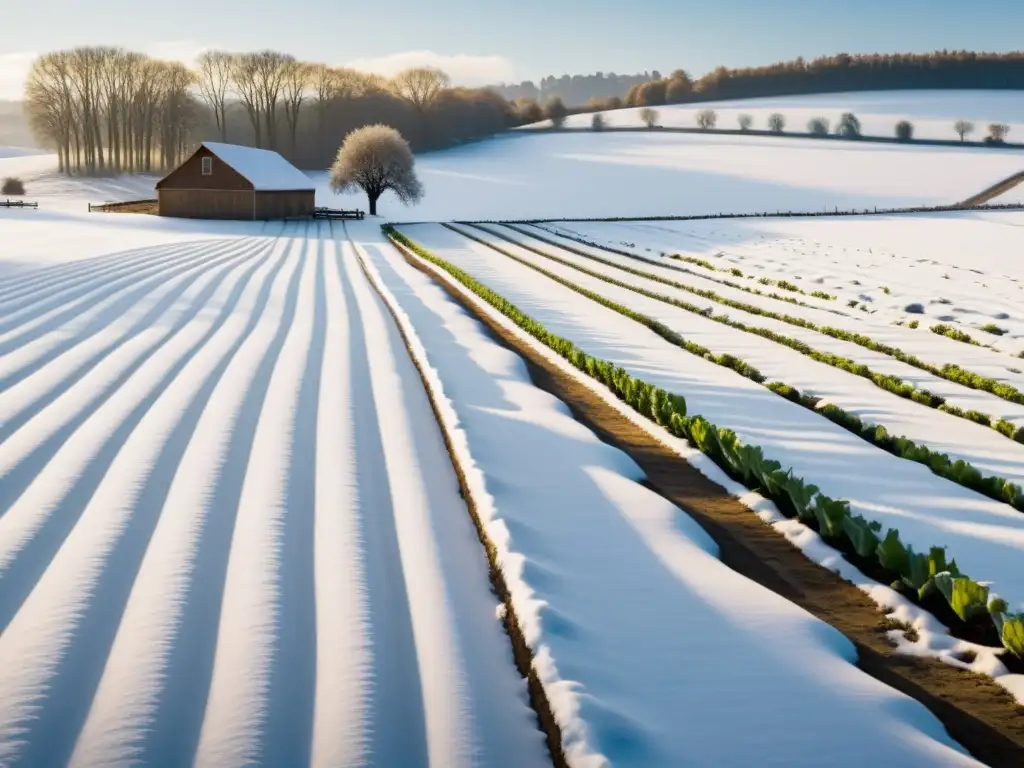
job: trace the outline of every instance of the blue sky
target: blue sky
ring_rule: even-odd
[[[28,0],[0,23],[0,99],[17,90],[27,62],[38,52],[81,44],[117,44],[171,58],[188,58],[208,46],[237,50],[273,47],[307,59],[386,70],[420,59],[446,65],[457,79],[473,85],[498,79],[524,79],[568,72],[669,70],[680,66],[698,75],[720,64],[739,66],[845,51],[926,51],[938,48],[1009,50],[1024,47],[1024,2],[1013,0],[724,0],[526,0],[499,3],[492,0],[310,0],[285,4],[278,0],[175,0],[171,3],[141,4],[136,0]]]

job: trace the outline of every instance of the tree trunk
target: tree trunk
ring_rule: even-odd
[[[373,216],[377,215],[377,202],[380,195],[378,194],[368,194],[369,212],[370,215]]]

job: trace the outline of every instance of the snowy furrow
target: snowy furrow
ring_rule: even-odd
[[[195,326],[190,323],[204,308],[229,306],[236,289],[223,269],[214,268],[186,293],[195,293],[180,307],[170,307],[131,337],[120,336],[115,325],[110,334],[99,332],[96,337],[111,351],[84,374],[80,368],[72,373],[64,370],[60,359],[52,367],[48,366],[18,385],[0,395],[0,434],[4,438],[0,446],[0,501],[9,504],[22,492],[74,431],[154,354],[170,340],[180,336],[190,337],[207,322],[207,318]],[[250,269],[242,265],[226,271],[244,274]],[[68,355],[79,358],[75,347]],[[207,278],[217,278],[207,285]],[[17,413],[12,408],[23,406]]]
[[[764,452],[832,498],[848,499],[854,512],[899,530],[902,540],[922,552],[933,546],[947,545],[963,571],[977,579],[992,581],[994,590],[1019,609],[1024,606],[1024,573],[1018,565],[1024,550],[1024,514],[935,476],[922,466],[895,457],[863,441],[821,417],[720,366],[687,353],[638,324],[481,245],[436,225],[403,227],[410,236],[486,283],[557,334],[569,339],[594,356],[614,362],[637,377],[685,396],[690,414],[701,414],[717,425],[734,429],[743,442],[763,446]]]
[[[257,761],[261,735],[269,740],[274,733],[268,719],[271,667],[278,625],[281,546],[285,525],[296,525],[312,511],[298,506],[288,506],[287,482],[295,463],[309,460],[301,455],[290,455],[299,394],[312,335],[317,263],[307,239],[291,257],[299,260],[297,293],[289,295],[280,324],[287,334],[282,339],[278,331],[263,361],[271,367],[259,412],[250,414],[256,423],[240,493],[237,516],[228,556],[210,688],[196,755],[196,764],[213,766],[246,765]],[[299,740],[301,731],[291,736]]]
[[[192,760],[207,691],[201,687],[211,664],[216,629],[217,603],[221,583],[198,581],[210,575],[209,556],[225,558],[226,550],[230,543],[233,509],[227,504],[218,508],[218,489],[233,481],[238,468],[228,463],[246,397],[265,351],[267,338],[280,323],[282,308],[296,266],[287,263],[292,251],[278,246],[273,261],[262,266],[235,305],[227,321],[192,363],[195,377],[205,380],[203,398],[195,404],[190,434],[186,435],[162,498],[155,501],[160,513],[127,600],[105,668],[74,751],[73,766],[110,765],[133,758],[145,764],[161,761],[184,764]]]
[[[126,575],[103,570],[105,557],[123,534],[145,530],[143,497],[152,483],[160,484],[156,462],[172,429],[187,407],[194,389],[203,382],[180,374],[217,318],[213,313],[188,325],[149,359],[69,437],[17,500],[0,516],[0,581],[4,586],[0,610],[0,625],[7,625],[0,639],[0,687],[6,700],[0,708],[0,756],[27,749],[24,759],[29,765],[64,761],[68,755],[53,750],[70,749],[66,739],[55,739],[55,723],[67,729],[67,710],[82,706],[77,692],[103,660],[102,651],[86,645],[97,640],[92,631],[75,638],[80,621],[102,622],[95,612],[113,607],[90,602],[91,591],[105,589],[98,579],[117,579]],[[45,713],[24,736],[25,720],[38,710]],[[90,648],[71,669],[63,661],[65,655],[81,653]],[[136,548],[145,546],[144,538],[123,545]],[[66,679],[53,681],[59,671]],[[120,549],[119,559],[128,556]]]
[[[1019,388],[1024,388],[1024,374],[1014,374],[1009,368],[1019,368],[1008,355],[945,338],[926,330],[933,320],[921,318],[922,328],[916,329],[892,325],[888,315],[876,318],[867,313],[849,309],[842,305],[836,307],[842,314],[794,305],[736,290],[671,268],[671,262],[659,257],[658,236],[646,236],[633,230],[616,230],[617,224],[598,224],[579,222],[561,222],[556,225],[543,225],[552,232],[563,231],[583,238],[631,252],[647,260],[666,262],[665,269],[679,282],[715,291],[721,295],[771,310],[796,316],[813,322],[863,334],[878,342],[899,348],[925,362],[940,366],[953,363],[985,376],[1012,383]],[[571,246],[606,257],[607,251],[570,241]],[[886,278],[883,271],[877,281],[884,286]],[[912,302],[920,302],[922,297],[917,295],[907,299]],[[659,222],[658,227],[671,226],[672,222]],[[813,261],[802,273],[810,272],[814,267]],[[838,302],[817,302],[806,299],[823,306]],[[884,360],[878,360],[879,369],[886,364]],[[998,408],[994,406],[993,414],[999,414]],[[633,244],[628,248],[622,241]],[[917,375],[928,375],[919,370]],[[863,222],[853,226],[866,226]],[[862,354],[870,351],[861,348]]]
[[[510,575],[514,598],[562,729],[567,755],[573,766],[722,765],[752,764],[861,766],[876,761],[921,766],[975,764],[960,752],[930,712],[856,669],[854,648],[840,634],[775,594],[747,580],[718,562],[716,545],[690,517],[642,484],[643,473],[627,456],[606,445],[576,421],[561,402],[534,387],[523,361],[494,341],[485,329],[366,225],[357,238],[379,279],[413,324],[483,482],[485,524]],[[454,256],[487,283],[502,271],[467,255],[452,233],[429,225],[402,228],[447,259]]]
[[[394,517],[394,530],[408,604],[422,698],[425,750],[417,762],[439,766],[501,763],[510,760],[514,734],[524,735],[530,716],[520,697],[506,695],[515,691],[514,677],[510,677],[511,648],[497,621],[497,600],[478,591],[465,589],[467,575],[479,584],[486,582],[486,560],[459,495],[447,454],[421,382],[390,317],[352,257],[343,262],[353,290],[369,352],[369,371]],[[537,764],[542,747],[538,739],[522,744],[522,764]],[[483,705],[504,687],[501,710]],[[484,610],[491,614],[488,622],[478,621]],[[478,606],[476,611],[458,611],[469,604]]]
[[[490,593],[486,563],[423,387],[389,314],[367,281],[341,229],[312,223],[287,226],[280,235],[197,243],[128,288],[136,293],[128,317],[67,338],[55,355],[0,394],[12,418],[0,454],[0,765],[352,765],[524,766],[545,764],[545,749]],[[83,273],[75,270],[51,288],[73,294]]]
[[[309,755],[310,765],[348,766],[367,762],[371,747],[371,708],[367,691],[371,688],[373,656],[367,588],[365,542],[358,519],[361,490],[357,461],[353,387],[351,382],[352,326],[347,320],[347,302],[341,281],[340,258],[352,258],[352,253],[342,253],[340,242],[330,242],[323,264],[324,274],[317,300],[322,304],[323,347],[316,428],[313,542],[313,565],[315,578],[316,652],[315,660],[316,678],[313,706],[312,740]]]
[[[93,259],[64,264],[58,264],[34,270],[22,276],[6,277],[0,291],[0,316],[5,317],[26,304],[53,286],[60,286],[71,279],[76,283],[99,283],[111,277],[123,276],[142,265],[150,263],[154,257],[161,257],[178,249],[171,243],[148,248],[140,248]]]
[[[45,300],[31,300],[25,310],[15,313],[8,323],[0,324],[0,353],[16,349],[43,334],[66,324],[89,319],[108,308],[114,311],[131,305],[133,299],[144,294],[150,286],[158,284],[169,276],[216,256],[231,248],[233,244],[214,241],[202,249],[183,249],[175,255],[151,260],[145,267],[133,270],[116,280],[99,282],[99,286],[91,290],[70,289],[70,291],[44,292]],[[78,294],[69,298],[62,295],[69,292]]]
[[[454,605],[477,605],[477,609],[451,612],[452,630],[460,655],[460,662],[470,674],[463,675],[465,684],[459,693],[472,715],[475,762],[486,765],[506,763],[509,755],[517,754],[517,765],[529,766],[549,763],[543,735],[536,727],[536,715],[529,710],[526,682],[515,675],[508,675],[509,640],[496,622],[480,620],[486,611],[497,619],[503,610],[493,595],[484,596],[471,586],[487,577],[487,559],[467,555],[479,546],[479,534],[467,515],[453,507],[435,505],[429,516],[438,535],[432,536],[438,568],[447,586],[448,600]],[[365,249],[367,230],[372,234],[371,242],[383,243],[381,231],[371,225],[353,225],[360,262],[368,274],[371,284],[397,322],[411,355],[432,393],[439,420],[444,424],[453,455],[457,457],[468,491],[477,506],[482,500],[475,495],[478,486],[472,479],[472,460],[466,453],[441,384],[429,362],[413,325],[382,280]],[[424,467],[430,477],[441,471],[441,445],[432,440],[423,445],[422,455],[431,459]],[[413,401],[420,400],[418,391],[410,389]],[[424,429],[419,434],[430,435],[432,431]]]
[[[558,276],[667,325],[686,339],[701,344],[716,354],[728,353],[754,366],[770,381],[782,381],[805,393],[820,397],[862,418],[867,423],[884,425],[892,435],[903,435],[929,448],[969,462],[985,474],[999,476],[1024,486],[1024,446],[1008,439],[992,429],[906,399],[875,386],[870,380],[811,359],[777,342],[714,321],[706,317],[607,282],[514,245],[494,235],[492,231],[537,248],[588,271],[663,296],[728,314],[730,319],[801,340],[820,350],[827,345],[818,343],[823,339],[834,342],[830,351],[846,355],[862,348],[767,318],[720,306],[671,286],[608,266],[565,250],[559,250],[506,228],[485,227],[466,231]],[[1024,414],[1024,407],[1005,404]]]
[[[251,264],[252,248],[240,248],[221,256],[197,263],[185,273],[168,275],[152,292],[143,295],[129,307],[113,311],[106,309],[68,323],[20,347],[0,360],[0,423],[8,423],[12,415],[29,403],[44,399],[55,385],[76,380],[88,366],[131,337],[159,323],[161,327],[175,324],[176,316],[163,314],[170,308],[185,316],[191,308],[204,306],[210,297],[205,295],[206,288],[224,273],[224,268]]]

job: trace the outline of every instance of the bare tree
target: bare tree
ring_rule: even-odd
[[[836,127],[836,134],[849,139],[857,139],[861,137],[861,124],[859,120],[853,113],[848,112],[842,114]]]
[[[257,147],[262,147],[261,115],[261,96],[257,54],[249,53],[232,55],[231,80],[235,94],[243,105],[253,127],[255,135],[255,143]]]
[[[711,109],[703,109],[698,112],[696,116],[697,126],[703,130],[713,129],[717,122],[717,113]]]
[[[297,61],[291,55],[268,50],[255,54],[257,91],[260,105],[265,120],[267,141],[269,149],[277,149],[277,118],[280,101],[287,73]]]
[[[147,72],[147,60],[144,55],[129,51],[124,57],[124,67],[119,85],[120,89],[119,99],[122,105],[121,122],[121,131],[123,147],[122,158],[122,170],[138,168],[139,149],[138,134],[142,110],[139,102],[143,89],[142,84]]]
[[[195,81],[195,74],[179,62],[159,62],[157,88],[158,88],[157,115],[159,122],[159,145],[161,153],[161,164],[163,168],[171,168],[179,164],[189,143],[192,132],[198,123],[198,106],[191,94],[190,90]]]
[[[371,215],[377,215],[377,202],[384,192],[391,190],[403,204],[408,205],[419,201],[423,195],[423,190],[414,170],[414,157],[408,144],[398,131],[390,127],[377,124],[356,129],[347,136],[330,171],[330,185],[337,192],[345,192],[357,188],[362,189],[367,195]]]
[[[822,117],[814,117],[809,120],[807,127],[809,133],[815,136],[828,136],[830,125],[829,119]]]
[[[26,111],[33,131],[44,144],[57,150],[59,171],[70,172],[73,166],[72,155],[72,128],[74,120],[73,98],[70,87],[70,56],[65,52],[57,52],[44,55],[34,61],[30,70],[26,85],[25,96]]]
[[[1000,144],[1005,142],[1005,138],[1010,130],[1010,126],[1002,123],[993,123],[988,126],[989,135],[985,139],[985,143]]]
[[[784,132],[786,121],[785,117],[780,113],[772,113],[768,119],[768,128],[774,133],[780,134]]]
[[[307,88],[311,85],[312,70],[310,65],[292,60],[285,67],[282,97],[286,121],[288,126],[290,137],[290,144],[293,154],[297,147],[297,135],[298,123],[302,105],[307,95]]]
[[[101,94],[100,77],[104,56],[102,49],[87,47],[73,49],[70,53],[70,78],[75,98],[79,144],[83,157],[85,169],[89,174],[104,171],[104,156],[100,131],[100,102]]]
[[[125,108],[123,83],[126,77],[127,52],[118,48],[105,49],[100,73],[105,105],[106,126],[109,168],[116,173],[120,172],[123,166],[122,153],[122,134],[121,129]]]
[[[659,114],[656,110],[650,107],[645,107],[639,111],[639,117],[648,129],[652,129],[658,125]]]
[[[228,139],[226,113],[227,97],[232,81],[233,58],[231,54],[223,51],[205,51],[198,58],[198,85],[203,98],[212,112],[221,140],[226,143]]]
[[[337,72],[342,86],[342,92],[347,95],[354,96],[361,96],[375,92],[381,93],[393,91],[392,83],[386,77],[373,73],[367,73],[345,68],[337,68]]]
[[[154,155],[159,137],[156,132],[156,123],[158,115],[158,102],[161,96],[162,88],[161,79],[163,75],[162,63],[145,58],[141,60],[139,76],[134,99],[136,111],[135,120],[135,147],[136,155],[135,170],[149,172],[153,170]]]
[[[750,130],[753,124],[753,117],[748,114],[738,114],[737,120],[740,130],[745,132]]]
[[[442,90],[450,87],[451,83],[450,78],[446,73],[439,69],[428,67],[420,67],[407,69],[399,73],[392,78],[391,85],[395,93],[410,101],[422,114],[430,104]]]
[[[966,136],[970,134],[974,131],[975,127],[973,123],[969,121],[961,119],[954,123],[954,129],[959,137],[961,142],[965,141]]]
[[[59,168],[64,172],[95,173],[151,170],[155,161],[160,168],[178,163],[189,144],[199,117],[198,105],[190,92],[195,77],[184,65],[153,61],[142,55],[107,47],[81,47],[69,51],[43,55],[34,62],[26,86],[26,106],[33,129],[41,141],[57,148]]]

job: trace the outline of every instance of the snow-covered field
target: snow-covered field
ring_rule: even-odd
[[[563,726],[568,757],[573,765],[600,765],[602,757],[619,766],[680,765],[857,765],[877,761],[957,764],[964,759],[940,744],[943,740],[916,706],[851,667],[855,655],[848,643],[814,618],[716,561],[717,547],[693,520],[659,496],[636,483],[644,477],[634,463],[575,422],[565,405],[532,387],[523,362],[492,340],[484,329],[378,236],[362,243],[376,272],[415,327],[465,433],[468,447],[493,503],[491,525],[508,544],[531,609],[524,617],[527,636],[547,665],[547,683],[557,692],[553,705]],[[807,727],[812,712],[826,712],[851,726],[823,745],[818,727]],[[417,236],[445,236],[438,227],[411,227]]]
[[[0,436],[0,763],[24,765],[198,764],[345,765],[368,761],[383,765],[542,765],[544,751],[489,590],[486,561],[467,513],[424,390],[389,317],[357,265],[351,247],[327,226],[277,226],[219,238],[196,233],[184,244],[173,230],[165,243],[95,256],[5,278],[0,285]]]
[[[378,222],[231,223],[85,213],[85,203],[150,196],[154,179],[66,180],[55,173],[53,156],[2,148],[0,174],[22,176],[40,210],[0,210],[0,765],[333,765],[540,766],[550,762],[489,583],[487,559],[459,488],[438,420],[443,423],[500,562],[573,767],[673,765],[974,765],[926,708],[858,670],[854,645],[829,626],[721,564],[715,542],[688,515],[652,491],[634,460],[602,442],[561,403],[532,384],[525,364],[385,240]],[[400,229],[583,349],[685,398],[689,406],[864,515],[896,529],[918,551],[946,544],[963,570],[1024,611],[1024,514],[889,453],[722,366],[684,351],[635,322],[466,236],[481,238],[576,284],[652,317],[682,335],[926,446],[1024,486],[1024,447],[993,430],[899,397],[772,341],[582,273],[577,267],[794,338],[941,395],[956,405],[1024,426],[1024,406],[963,386],[854,343],[731,307],[617,268],[616,264],[768,310],[868,336],[938,365],[953,363],[1024,390],[1024,268],[1017,263],[1024,213],[964,213],[921,216],[549,224],[523,227],[413,224]],[[1024,152],[844,144],[747,137],[586,133],[504,137],[417,159],[428,197],[414,209],[383,199],[385,214],[410,221],[614,216],[951,203],[1021,169]],[[722,278],[767,291],[758,279],[786,280],[804,288],[803,307],[720,284]],[[972,346],[928,332],[936,321],[954,325],[994,348]],[[317,204],[365,207],[365,198],[333,196],[320,173]],[[950,111],[921,100],[917,118],[947,122]],[[978,329],[989,321],[1008,331],[998,338]],[[603,265],[545,240],[601,257]],[[717,270],[668,257],[707,259]],[[432,384],[436,413],[416,366]],[[522,247],[549,251],[568,266]]]
[[[36,150],[17,148],[0,148],[0,179],[11,176],[19,178],[24,182],[26,190],[25,200],[39,202],[43,210],[80,213],[88,211],[88,204],[154,198],[155,194],[154,186],[159,177],[144,175],[124,175],[113,177],[69,178],[57,172],[57,155]]]
[[[966,138],[978,141],[985,136],[990,123],[1006,123],[1011,129],[1007,141],[1024,141],[1024,107],[1019,92],[1010,90],[976,91],[909,90],[901,91],[835,93],[710,102],[691,105],[670,105],[657,107],[660,126],[697,127],[695,114],[704,109],[712,109],[718,113],[717,128],[737,129],[737,115],[746,114],[753,118],[753,129],[768,130],[767,117],[774,113],[784,114],[788,131],[805,132],[808,121],[815,117],[826,117],[834,127],[842,113],[853,112],[860,121],[864,135],[894,137],[895,123],[905,119],[913,123],[915,138],[959,140],[953,124],[960,119],[974,123],[974,131]],[[638,107],[604,112],[607,124],[613,126],[642,126]],[[566,122],[567,127],[590,127],[591,114],[571,115]],[[549,123],[540,123],[533,127],[543,127]]]
[[[815,211],[955,204],[1024,168],[1024,150],[986,150],[714,135],[624,133],[584,134],[505,135],[463,147],[419,156],[416,167],[427,192],[421,204],[405,209],[389,194],[382,198],[382,213],[396,220],[414,221],[616,217],[786,211]],[[365,200],[356,195],[336,197],[328,189],[325,175],[313,176],[319,180],[318,199],[326,204],[365,206]]]
[[[50,154],[44,150],[26,147],[10,146],[0,146],[0,159],[6,159],[20,157],[41,155]]]
[[[1024,446],[1004,438],[992,429],[920,405],[879,389],[871,381],[810,359],[771,340],[724,325],[702,316],[637,294],[527,252],[516,251],[527,259],[584,287],[660,320],[686,337],[718,353],[725,352],[752,364],[771,381],[782,381],[834,403],[872,423],[883,423],[892,433],[904,435],[969,462],[988,473],[1003,476],[1024,487]],[[986,392],[969,389],[850,342],[729,307],[730,319],[803,341],[815,349],[846,357],[935,393],[966,410],[994,413],[1024,427],[1024,406],[1007,402]],[[519,242],[536,245],[566,261],[636,287],[715,311],[725,309],[716,303],[644,277],[594,263],[591,259],[549,246],[507,228],[494,226],[486,228]],[[742,300],[750,295],[656,266],[638,265],[633,258],[600,252],[599,257],[629,268],[640,266],[646,273],[691,286],[716,289],[719,295]],[[799,313],[822,325],[846,326],[870,334],[871,325],[856,322],[835,323],[833,314],[800,308]],[[914,334],[931,346],[921,358],[948,352],[955,356],[957,342],[930,334]],[[752,304],[770,309],[773,300],[753,296]],[[1024,385],[1019,377],[1014,383]]]
[[[447,260],[464,269],[543,323],[553,333],[576,342],[584,351],[614,363],[646,381],[686,396],[689,412],[704,415],[714,423],[734,429],[742,442],[756,445],[832,497],[847,499],[855,512],[899,530],[902,538],[920,552],[936,545],[947,545],[965,573],[993,582],[993,588],[1019,610],[1024,608],[1024,574],[1018,565],[1024,554],[1024,515],[1014,509],[937,476],[920,465],[891,456],[814,413],[789,402],[732,371],[688,353],[641,326],[481,244],[435,225],[417,225],[402,229]],[[700,326],[692,315],[596,280],[592,283],[584,274],[507,243],[516,255],[640,311],[653,313],[685,335],[700,332]],[[851,383],[833,382],[833,393],[849,400],[851,407],[877,419],[903,412],[901,426],[922,428],[939,413],[918,404],[904,411],[900,398],[851,393]],[[967,423],[942,445],[971,453],[970,440],[981,440],[976,452],[1001,468],[1020,467],[1019,447],[996,435],[992,440]],[[806,358],[789,359],[787,349],[776,347],[778,367],[798,365],[814,392],[815,369]],[[716,325],[704,331],[723,339],[708,344],[715,353],[731,351],[714,345],[738,343],[728,328]],[[754,341],[739,339],[753,350]],[[998,445],[1003,453],[988,455]],[[889,413],[878,410],[883,402]]]
[[[769,760],[782,764],[855,766],[895,759],[912,766],[972,764],[925,708],[857,670],[853,646],[831,628],[719,563],[715,545],[689,517],[644,486],[639,467],[574,421],[564,406],[532,385],[523,364],[384,241],[375,221],[349,225],[201,224],[139,217],[21,213],[0,222],[12,263],[0,283],[0,763],[18,765],[198,764],[203,765],[542,765],[548,760],[488,584],[486,559],[463,503],[433,411],[386,302],[391,302],[437,382],[479,487],[486,528],[498,548],[574,765],[731,764]],[[820,734],[837,717],[845,724],[823,744]],[[60,256],[35,264],[46,244]]]
[[[821,289],[838,297],[835,302],[811,302],[853,317],[853,325],[831,318],[827,322],[853,328],[859,323],[878,328],[871,333],[939,364],[959,359],[974,366],[995,366],[1003,369],[987,375],[1015,378],[1006,368],[1020,368],[1024,365],[929,333],[926,329],[938,323],[952,325],[1013,356],[1024,350],[1024,264],[1014,256],[1024,250],[1024,214],[1017,212],[958,212],[888,217],[637,222],[609,224],[573,223],[548,226],[652,259],[674,254],[707,260],[720,270],[738,269],[745,275],[739,282],[760,289],[757,279],[788,280],[808,292]],[[921,332],[888,327],[894,322],[918,320]],[[1007,333],[1000,337],[979,329],[991,323]],[[721,291],[757,303],[757,298],[724,287]],[[802,308],[788,308],[789,313],[803,316]],[[696,272],[705,272],[700,266],[687,265]],[[857,310],[847,307],[852,300],[858,303]]]

